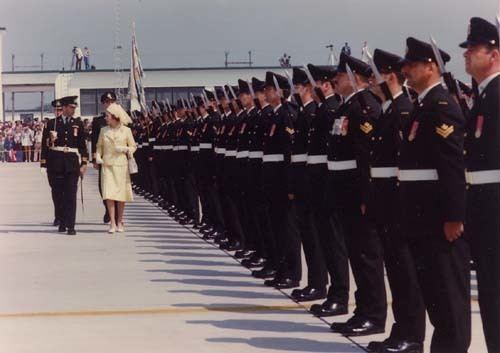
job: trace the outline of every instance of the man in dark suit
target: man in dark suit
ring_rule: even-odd
[[[470,243],[477,274],[480,309],[488,353],[500,352],[500,218],[500,143],[500,64],[499,35],[496,26],[481,18],[471,18],[470,23],[470,30],[466,41],[460,45],[465,51],[466,70],[478,84],[478,93],[467,124],[465,142],[465,157],[467,169],[467,238]]]
[[[415,264],[418,280],[430,320],[434,328],[431,345],[430,353],[466,353],[470,344],[470,262],[468,245],[462,236],[465,218],[465,178],[464,147],[465,119],[460,107],[452,96],[442,85],[436,57],[430,44],[409,37],[402,70],[410,85],[418,94],[416,106],[410,117],[409,128],[403,135],[398,164],[399,169],[398,173],[402,230],[408,242]],[[443,62],[447,62],[451,59],[447,53],[439,51]]]
[[[105,119],[106,115],[104,112],[98,116],[93,118],[92,123],[91,147],[92,149],[92,161],[94,168],[98,170],[99,174],[98,185],[100,194],[102,195],[101,182],[100,184],[101,176],[101,169],[99,164],[97,164],[95,159],[96,153],[97,143],[99,136],[100,130],[107,125]],[[112,90],[103,94],[100,99],[105,111],[108,106],[112,103],[116,102],[116,95]],[[103,219],[103,223],[109,223],[110,219],[106,205],[104,201],[103,202],[105,209],[105,213]]]
[[[68,235],[76,235],[75,227],[77,190],[79,177],[84,175],[86,171],[87,159],[87,151],[84,136],[84,128],[81,119],[73,117],[77,104],[76,102],[77,96],[69,96],[59,99],[62,106],[62,115],[48,122],[47,127],[44,131],[42,138],[42,156],[41,168],[47,168],[48,173],[53,173],[54,177],[53,184],[55,190],[62,196],[56,200],[62,204],[57,205],[63,210],[62,218],[59,227],[59,232],[67,232]]]

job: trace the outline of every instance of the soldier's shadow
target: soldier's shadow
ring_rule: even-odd
[[[213,343],[232,343],[245,344],[259,349],[276,350],[292,352],[310,352],[325,353],[338,352],[349,353],[360,352],[360,349],[349,343],[339,343],[327,341],[325,342],[301,338],[281,337],[264,337],[238,338],[228,337],[226,338],[209,338],[205,341]]]
[[[203,290],[169,290],[168,292],[172,293],[183,294],[198,294],[206,296],[215,297],[240,298],[239,299],[271,299],[282,300],[286,298],[281,294],[276,294],[272,292],[262,292],[240,291],[233,290],[213,289],[205,289]]]
[[[326,333],[330,334],[328,327],[319,321],[317,324],[310,324],[299,322],[264,319],[228,319],[224,320],[189,320],[185,323],[197,325],[211,325],[217,328],[224,329],[251,331],[275,332],[282,333],[298,332],[301,333]],[[273,315],[273,312],[268,312],[268,314]]]

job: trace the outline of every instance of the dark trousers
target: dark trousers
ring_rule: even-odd
[[[62,201],[62,215],[61,224],[69,229],[75,229],[76,208],[77,194],[79,175],[79,171],[69,173],[56,173],[54,177],[54,187],[56,191],[61,195],[59,201]]]
[[[410,251],[414,259],[419,283],[430,320],[434,328],[431,344],[431,353],[466,353],[470,344],[471,331],[470,312],[470,266],[469,249],[465,239],[461,238],[452,243],[448,242],[445,238],[442,229],[436,229],[432,232],[413,236],[409,242]]]
[[[350,262],[356,285],[355,298],[356,304],[355,315],[372,320],[379,325],[385,326],[387,311],[387,303],[384,278],[382,245],[374,228],[361,213],[360,205],[352,205],[336,209],[337,216],[344,233]]]
[[[51,195],[54,207],[54,216],[55,220],[59,220],[61,223],[63,220],[64,209],[63,194],[56,189],[55,174],[52,172],[48,172],[48,179],[49,185],[51,189]]]
[[[225,223],[227,226],[228,234],[228,238],[233,241],[237,241],[242,242],[244,238],[244,232],[239,210],[238,206],[240,197],[238,184],[239,182],[235,176],[237,175],[237,163],[235,157],[226,157],[223,161],[224,169],[223,183],[223,191],[224,197],[223,206],[225,218]]]
[[[308,179],[310,184],[311,196],[311,208],[318,233],[318,237],[319,245],[323,255],[323,259],[330,278],[330,285],[327,298],[330,301],[348,305],[350,283],[349,280],[349,267],[347,249],[341,226],[334,208],[335,202],[332,195],[328,196],[332,198],[328,204],[327,199],[328,195],[325,191],[325,185],[327,185],[328,175],[326,164],[322,165],[311,165],[307,167]]]
[[[289,216],[291,224],[295,225],[297,234],[299,234],[304,252],[307,265],[307,270],[308,286],[321,289],[325,287],[328,280],[328,276],[321,248],[319,242],[317,230],[315,226],[314,217],[309,204],[309,203],[296,194],[296,198],[293,202],[290,214]]]
[[[415,264],[406,239],[397,225],[389,223],[385,225],[377,225],[377,232],[383,245],[384,255],[384,259],[388,280],[392,295],[392,309],[395,321],[391,330],[390,338],[396,340],[405,340],[413,342],[423,342],[425,338],[425,307],[418,282]]]
[[[468,193],[468,205],[466,231],[471,248],[473,260],[476,266],[480,310],[486,343],[489,353],[500,353],[500,222],[499,218],[500,212],[500,186],[493,184],[492,185],[472,186]]]

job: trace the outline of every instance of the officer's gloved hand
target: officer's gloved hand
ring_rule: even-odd
[[[115,146],[115,152],[120,153],[127,153],[129,149],[128,148],[127,146]]]
[[[45,167],[41,167],[40,171],[42,175],[46,175],[47,173],[47,168]]]

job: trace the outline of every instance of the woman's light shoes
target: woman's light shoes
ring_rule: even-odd
[[[108,233],[110,234],[114,234],[116,230],[117,229],[113,226],[109,228]]]
[[[124,232],[124,228],[123,223],[119,225],[116,230],[117,232],[122,233]]]

